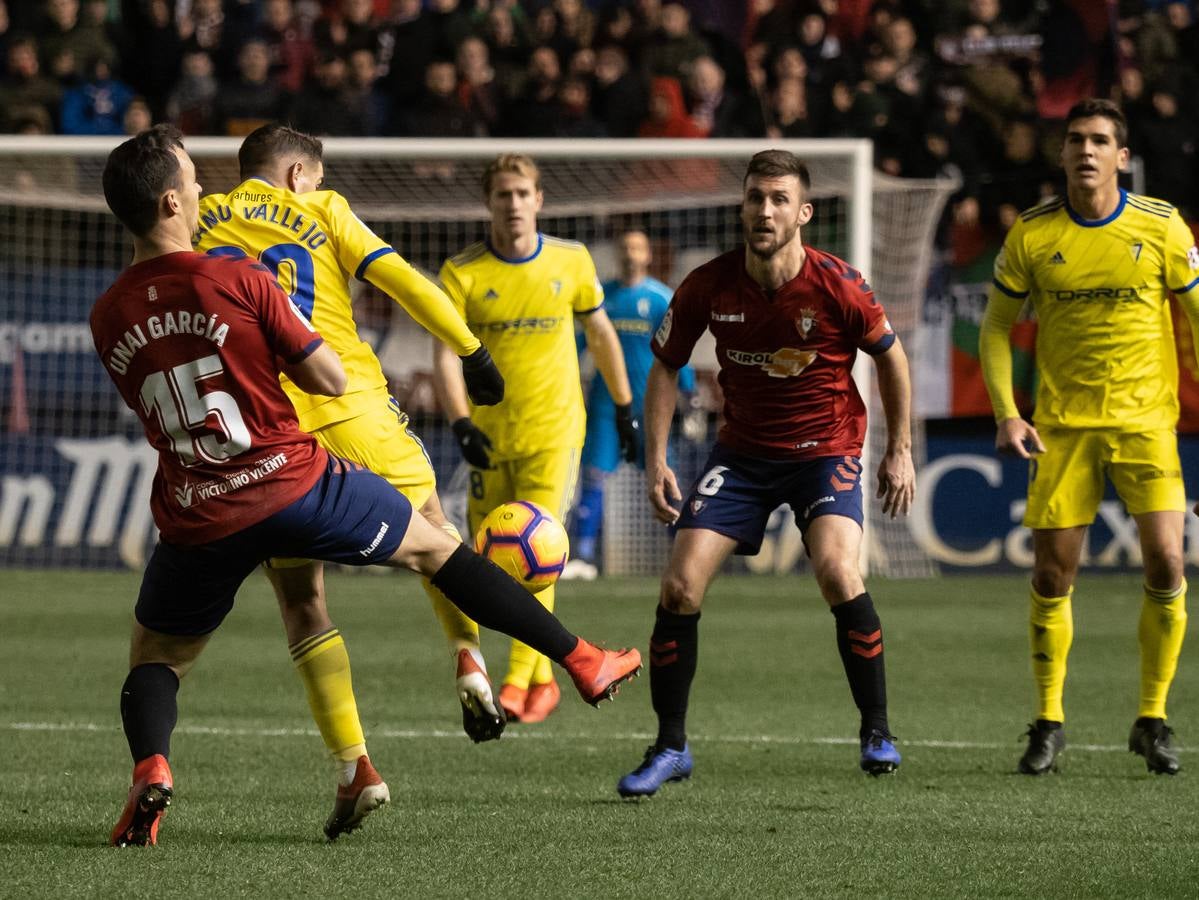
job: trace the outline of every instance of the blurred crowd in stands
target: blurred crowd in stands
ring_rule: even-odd
[[[242,135],[266,120],[284,120],[305,131],[331,136],[782,137],[873,137],[878,168],[897,176],[927,177],[953,171],[965,180],[955,215],[1002,221],[1052,189],[1061,117],[1080,96],[1100,95],[1122,100],[1131,123],[1133,150],[1146,160],[1146,190],[1197,214],[1195,142],[1199,132],[1199,23],[1188,0],[463,0],[0,0],[0,132],[120,135],[169,118],[190,134]]]

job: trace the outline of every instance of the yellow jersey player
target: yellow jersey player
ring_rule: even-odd
[[[491,162],[483,176],[483,192],[491,217],[488,239],[469,247],[445,262],[439,275],[448,295],[505,374],[506,392],[503,402],[486,408],[470,402],[451,347],[435,345],[435,382],[440,400],[471,470],[467,514],[472,533],[490,510],[504,502],[520,499],[540,503],[564,520],[574,489],[586,425],[573,320],[580,316],[597,368],[615,400],[617,426],[625,460],[635,461],[638,451],[638,424],[632,414],[632,398],[618,337],[603,308],[603,297],[592,258],[582,244],[540,234],[536,219],[543,202],[539,170],[529,157],[508,153]],[[560,693],[547,658],[515,641],[499,700],[509,718],[525,722],[541,721],[556,707]],[[553,611],[554,587],[538,592],[538,599]]]
[[[1117,105],[1105,100],[1085,100],[1069,111],[1062,154],[1067,197],[1050,200],[1023,213],[1009,232],[998,260],[979,341],[983,371],[998,425],[997,450],[1031,460],[1025,525],[1033,530],[1034,557],[1030,618],[1031,655],[1039,706],[1018,771],[1035,776],[1051,770],[1065,744],[1062,700],[1067,658],[1073,635],[1071,600],[1083,542],[1103,495],[1106,474],[1137,524],[1143,557],[1145,586],[1138,633],[1141,653],[1140,707],[1129,738],[1129,749],[1144,757],[1150,772],[1173,774],[1179,770],[1178,753],[1166,722],[1166,697],[1175,672],[1186,624],[1183,554],[1185,495],[1174,428],[1178,419],[1177,366],[1167,293],[1174,292],[1193,327],[1199,326],[1199,252],[1177,209],[1162,201],[1129,193],[1118,187],[1117,173],[1128,161],[1126,120]],[[1012,390],[1010,329],[1026,299],[1030,299],[1038,321],[1036,354],[1039,376],[1034,426],[1019,416]]]
[[[435,488],[435,476],[421,442],[408,428],[408,417],[389,394],[380,364],[369,345],[359,337],[352,310],[348,278],[364,279],[397,300],[413,318],[463,360],[463,371],[473,399],[480,404],[499,402],[504,383],[487,352],[440,289],[412,267],[355,216],[344,197],[333,191],[319,189],[324,175],[321,141],[283,126],[267,124],[247,136],[238,153],[242,183],[228,194],[211,194],[202,199],[195,247],[210,254],[255,257],[270,271],[339,356],[348,376],[348,387],[341,397],[312,396],[282,376],[282,386],[296,409],[300,425],[333,455],[357,463],[385,477],[428,519],[457,538],[457,532],[443,514]],[[342,763],[338,805],[325,829],[331,838],[358,825],[354,763],[366,750],[353,692],[348,654],[326,611],[322,564],[305,560],[273,560],[267,570],[279,602],[293,659],[305,687],[313,716],[332,755]],[[424,584],[457,658],[457,686],[467,733],[476,741],[498,738],[505,722],[494,700],[479,647],[478,628],[425,579]]]

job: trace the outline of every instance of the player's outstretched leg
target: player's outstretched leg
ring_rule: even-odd
[[[129,673],[121,691],[121,712],[124,729],[134,761],[132,784],[123,810],[110,835],[110,844],[115,847],[156,845],[160,823],[173,796],[173,778],[168,762],[170,736],[177,719],[176,699],[179,679],[169,666],[159,663],[135,665]]]
[[[837,644],[854,701],[861,714],[860,739],[860,769],[876,777],[893,772],[900,766],[901,758],[888,727],[883,638],[880,621],[869,593],[863,592],[847,602],[830,606],[836,622]]]
[[[690,689],[696,671],[698,658],[698,624],[701,614],[676,614],[659,605],[650,642],[650,684],[653,707],[658,719],[658,735],[654,744],[648,747],[640,765],[618,781],[617,792],[625,798],[653,795],[663,784],[689,779],[693,769],[693,760],[686,740],[686,718]]]
[[[333,811],[328,818],[324,830],[330,841],[342,833],[359,827],[367,814],[383,804],[374,800],[378,794],[386,794],[387,787],[367,761],[373,779],[365,783],[359,776],[361,760],[368,760],[366,744],[353,690],[350,660],[344,640],[329,618],[326,605],[322,564],[310,561],[273,559],[267,563],[265,570],[275,592],[287,634],[294,667],[304,687],[311,714],[335,767],[337,781]],[[349,827],[342,827],[346,821],[353,821]]]
[[[508,634],[536,649],[565,668],[585,702],[594,705],[615,695],[622,684],[640,671],[641,657],[637,649],[603,650],[572,634],[547,610],[517,582],[498,567],[463,545],[458,545],[432,576],[432,583],[465,613],[482,626]],[[405,556],[402,547],[396,558]]]
[[[110,836],[110,844],[119,847],[156,845],[159,826],[173,795],[173,777],[165,757],[156,754],[140,761],[134,767],[132,783],[124,809]]]
[[[389,789],[366,755],[362,755],[353,763],[354,774],[348,784],[339,784],[333,810],[324,827],[326,838],[331,841],[360,827],[367,815],[390,801]]]

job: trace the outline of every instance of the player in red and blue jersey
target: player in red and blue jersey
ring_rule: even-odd
[[[92,309],[91,326],[97,352],[126,403],[138,416],[160,459],[150,503],[161,537],[147,565],[135,611],[129,673],[121,692],[121,715],[134,763],[133,786],[110,841],[117,846],[155,844],[160,821],[172,797],[173,779],[167,759],[177,712],[177,685],[233,605],[238,586],[269,557],[302,557],[358,565],[379,564],[419,571],[478,623],[519,638],[566,667],[587,702],[597,703],[640,666],[637,651],[604,652],[571,634],[518,583],[413,510],[409,500],[378,475],[330,454],[301,429],[277,376],[282,372],[308,393],[338,397],[348,382],[340,361],[260,262],[202,255],[190,249],[198,221],[199,184],[176,128],[161,125],[125,142],[110,154],[103,177],[106,201],[134,236],[134,260]],[[352,783],[339,791],[326,831],[330,839],[357,826],[365,814],[388,800],[387,788],[363,755]]]
[[[691,273],[677,291],[651,345],[657,358],[650,372],[645,402],[647,485],[656,516],[678,529],[663,582],[650,646],[652,702],[659,721],[658,737],[637,769],[620,779],[617,792],[626,797],[652,794],[665,782],[688,778],[694,765],[686,741],[685,716],[697,659],[697,627],[705,591],[730,553],[756,554],[771,511],[789,503],[801,531],[819,589],[835,617],[838,646],[855,703],[860,711],[860,768],[875,775],[892,771],[901,763],[888,724],[881,624],[858,568],[862,536],[861,449],[866,430],[866,409],[850,373],[859,349],[874,358],[887,422],[888,445],[877,474],[885,514],[907,514],[916,483],[910,450],[910,382],[906,357],[869,285],[857,271],[830,254],[802,245],[800,229],[812,218],[807,167],[789,152],[770,150],[754,155],[745,176],[742,213],[745,247],[722,255]],[[677,395],[677,374],[706,328],[715,336],[725,421],[703,472],[679,511],[672,503],[683,499],[665,453]]]

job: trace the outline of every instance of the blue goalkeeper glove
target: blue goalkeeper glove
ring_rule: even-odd
[[[635,464],[639,461],[641,450],[641,425],[639,421],[633,414],[631,404],[624,404],[615,406],[615,418],[621,456],[624,461]]]
[[[472,466],[483,469],[491,469],[491,464],[488,451],[492,448],[492,443],[486,434],[471,422],[468,417],[463,417],[452,423],[451,428],[459,444],[464,459]]]
[[[476,350],[467,356],[461,357],[464,379],[469,397],[476,406],[494,406],[503,400],[505,389],[505,382],[486,347],[481,345]]]

